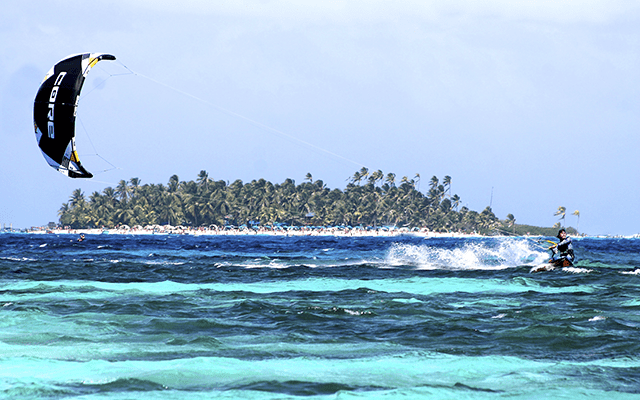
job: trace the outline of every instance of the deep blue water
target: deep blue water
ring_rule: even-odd
[[[0,234],[0,398],[169,399],[241,398],[245,399],[422,398],[439,399],[640,398],[640,239],[576,239],[577,267],[532,275],[530,268],[546,260],[545,251],[530,239],[463,239],[231,236],[142,236],[90,235],[80,244],[73,235]]]

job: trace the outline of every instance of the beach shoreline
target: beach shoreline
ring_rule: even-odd
[[[246,227],[222,227],[214,226],[197,228],[184,226],[156,225],[131,227],[125,225],[115,228],[84,228],[76,229],[68,227],[61,228],[35,227],[28,229],[0,229],[0,233],[12,233],[72,235],[179,235],[202,236],[270,236],[293,237],[315,236],[334,237],[410,237],[437,238],[481,238],[510,237],[539,238],[544,236],[532,234],[514,236],[508,235],[485,235],[477,233],[451,232],[436,232],[425,228],[367,227],[332,227],[288,226],[284,227],[266,226],[250,228]],[[601,238],[640,239],[640,234],[628,235],[583,235],[571,236],[575,239],[594,238]]]
[[[263,236],[286,237],[307,237],[311,236],[324,237],[421,237],[426,239],[433,238],[457,238],[466,239],[470,238],[513,237],[508,235],[500,236],[492,236],[475,233],[447,232],[434,232],[427,229],[389,228],[374,228],[300,227],[278,228],[267,227],[253,228],[220,228],[202,227],[198,228],[178,226],[178,227],[167,226],[139,227],[131,228],[87,228],[83,229],[35,227],[25,231],[9,230],[0,230],[5,233],[24,233],[40,235],[45,234],[68,235],[157,235],[224,236]],[[640,238],[640,234],[624,236],[593,235],[575,236],[574,239],[595,238],[609,238],[636,239]],[[538,235],[525,235],[516,237],[533,238],[543,237]]]
[[[237,228],[201,227],[197,228],[180,226],[155,226],[139,227],[102,228],[86,229],[58,228],[51,229],[42,227],[30,229],[27,233],[41,234],[104,235],[176,235],[209,236],[280,236],[288,237],[293,236],[326,236],[349,237],[391,237],[406,236],[430,238],[480,238],[485,236],[476,233],[440,232],[433,232],[426,229],[390,228],[378,228],[298,227],[276,228],[269,227],[249,228]]]

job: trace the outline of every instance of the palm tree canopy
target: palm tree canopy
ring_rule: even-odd
[[[392,173],[388,173],[385,179],[385,182],[392,186],[396,185],[395,184],[395,180],[396,174]]]
[[[198,184],[206,190],[210,181],[209,176],[206,170],[201,170],[198,176],[197,180]]]
[[[364,167],[362,167],[360,171],[360,175],[362,179],[365,179],[369,176],[369,172],[368,168]]]
[[[436,188],[439,184],[439,180],[435,175],[431,178],[430,183],[430,188]]]
[[[445,183],[450,183],[450,178],[443,180],[443,186],[436,176],[431,179],[432,187],[427,196],[416,190],[416,181],[404,176],[400,187],[395,186],[396,173],[370,172],[365,168],[355,172],[351,181],[344,190],[327,188],[321,179],[313,181],[311,174],[307,174],[306,181],[298,185],[290,177],[280,184],[274,184],[261,178],[245,184],[239,179],[230,184],[223,181],[212,181],[203,169],[194,181],[180,182],[177,175],[170,176],[167,186],[156,184],[141,185],[139,178],[131,178],[128,185],[122,180],[115,189],[108,187],[102,193],[93,192],[87,202],[81,189],[75,189],[69,201],[59,209],[60,223],[76,228],[171,224],[176,225],[205,226],[230,224],[238,226],[257,220],[262,224],[284,223],[291,225],[309,224],[329,226],[336,225],[355,225],[372,226],[389,225],[413,227],[425,227],[433,231],[463,231],[489,233],[500,223],[489,207],[480,214],[465,207],[457,211],[461,199],[456,195],[445,198]],[[367,178],[367,185],[354,185]],[[384,179],[386,183],[381,187],[375,185]],[[416,174],[419,183],[420,174]]]

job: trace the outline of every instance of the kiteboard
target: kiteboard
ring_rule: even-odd
[[[558,268],[572,267],[573,263],[565,258],[560,259],[556,260],[551,259],[546,263],[532,267],[529,273],[532,273],[552,271]]]
[[[554,265],[549,263],[544,263],[546,264],[541,264],[533,267],[531,268],[530,273],[534,273],[551,271],[555,269],[555,267]]]

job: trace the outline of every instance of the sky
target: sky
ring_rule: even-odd
[[[561,205],[567,209],[566,224],[590,235],[632,235],[640,232],[640,135],[640,2],[616,0],[453,1],[325,0],[170,1],[132,0],[23,0],[2,5],[0,30],[0,225],[26,228],[58,221],[58,210],[79,187],[86,196],[135,177],[143,184],[166,184],[174,173],[183,181],[195,180],[202,169],[214,180],[249,182],[260,177],[279,184],[289,177],[302,184],[308,172],[331,188],[345,189],[350,177],[363,166],[415,180],[424,193],[432,176],[451,176],[451,190],[462,198],[461,204],[479,212],[489,205],[501,220],[511,213],[520,224],[551,226],[559,220],[554,214]],[[117,61],[103,61],[91,70],[84,86],[77,113],[76,142],[81,162],[95,177],[90,180],[69,179],[48,166],[35,142],[32,112],[34,96],[48,70],[67,55],[98,51],[115,55]]]

